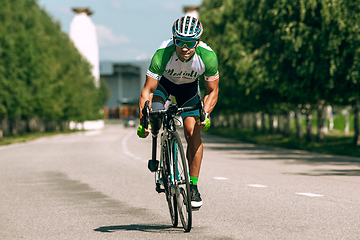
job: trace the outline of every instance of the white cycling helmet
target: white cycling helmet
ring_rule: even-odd
[[[173,37],[176,38],[187,41],[192,40],[196,40],[200,39],[200,37],[203,31],[202,25],[200,21],[196,18],[192,16],[187,15],[183,17],[181,17],[174,22],[172,29]]]

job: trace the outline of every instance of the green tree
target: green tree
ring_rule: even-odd
[[[53,21],[46,11],[40,8],[35,0],[1,0],[0,5],[0,49],[0,119],[8,116],[11,121],[22,119],[29,119],[37,117],[45,121],[80,121],[96,119],[100,117],[99,113],[105,102],[104,89],[99,89],[95,87],[90,65],[81,55],[67,35],[61,31],[60,24]]]
[[[268,0],[207,0],[201,5],[200,17],[205,27],[204,38],[215,50],[218,54],[221,73],[219,105],[222,111],[232,111],[240,109],[240,111],[266,112],[270,114],[281,114],[292,109],[298,112],[298,106],[307,106],[309,117],[317,105],[319,122],[318,129],[318,141],[324,141],[324,135],[320,133],[324,123],[324,103],[347,103],[358,97],[358,47],[359,6],[358,1],[351,2],[340,0],[317,0],[301,1],[279,0],[274,1]],[[311,124],[309,124],[308,133],[309,141],[311,138]]]

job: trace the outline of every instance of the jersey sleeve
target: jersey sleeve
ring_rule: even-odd
[[[152,58],[150,65],[147,71],[147,76],[148,76],[155,79],[160,80],[165,70],[166,66],[172,55],[175,50],[172,39],[169,40],[164,42],[163,42],[159,48],[155,53]]]
[[[204,73],[205,81],[214,81],[219,79],[218,64],[218,60],[217,55],[213,52],[212,52],[214,56],[212,58],[206,65],[205,63],[205,71]]]
[[[219,79],[218,64],[218,59],[216,53],[208,46],[205,43],[201,42],[203,44],[200,44],[199,49],[200,54],[199,54],[205,66],[205,71],[203,75],[204,75],[205,81],[214,81],[218,79]]]

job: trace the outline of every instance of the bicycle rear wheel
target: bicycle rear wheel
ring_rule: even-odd
[[[188,232],[191,230],[192,222],[192,213],[191,202],[190,189],[188,169],[181,140],[177,132],[175,132],[171,141],[171,156],[173,161],[174,167],[175,188],[175,192],[177,203],[177,207],[182,224],[186,232]]]
[[[170,162],[170,158],[171,154],[170,154],[167,142],[164,142],[163,147],[162,154],[163,162],[163,166],[161,172],[161,178],[163,182],[164,186],[166,199],[167,201],[172,224],[175,227],[177,227],[178,223],[177,203],[175,194],[174,193],[172,197],[171,190],[171,179]]]

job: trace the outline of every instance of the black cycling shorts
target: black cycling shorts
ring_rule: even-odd
[[[198,96],[200,93],[199,85],[197,80],[191,83],[179,84],[175,84],[163,76],[162,76],[159,83],[157,88],[154,94],[156,96],[161,96],[165,103],[170,95],[174,96],[179,107],[192,106],[196,105],[199,101]],[[188,116],[199,116],[199,109],[194,111],[186,112],[181,115],[183,119]]]

